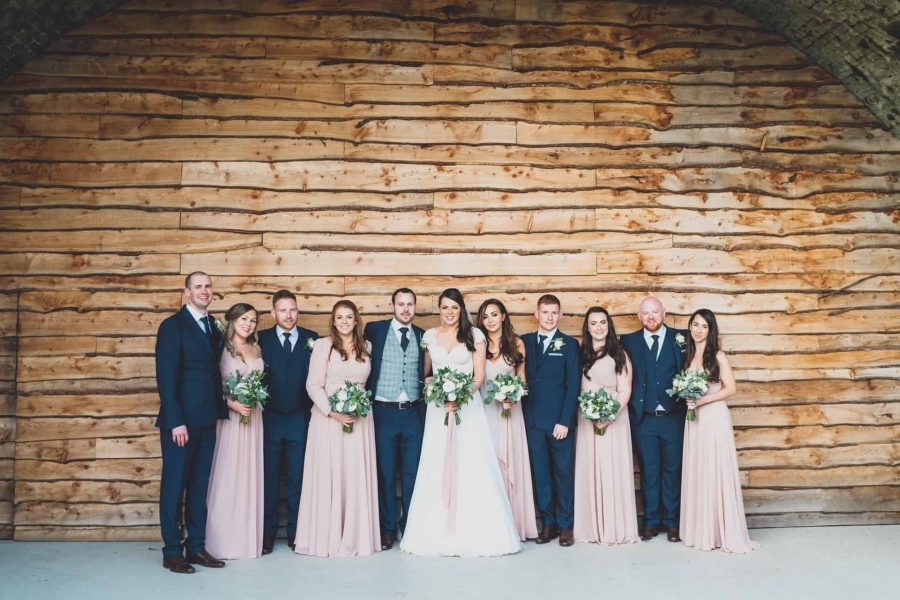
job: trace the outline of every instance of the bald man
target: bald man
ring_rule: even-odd
[[[666,390],[671,388],[674,376],[683,368],[686,331],[667,328],[664,324],[666,313],[661,301],[652,296],[644,299],[639,306],[638,317],[643,325],[642,329],[622,336],[621,341],[632,360],[633,367],[632,395],[628,407],[632,430],[632,438],[640,461],[642,494],[644,506],[645,522],[640,532],[642,540],[648,541],[665,529],[669,542],[680,542],[678,527],[679,520],[682,454],[686,408],[684,403],[668,396]]]

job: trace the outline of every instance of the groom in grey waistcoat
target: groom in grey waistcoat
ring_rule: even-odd
[[[425,418],[425,406],[421,399],[421,386],[424,379],[424,353],[420,346],[423,330],[411,324],[415,315],[416,294],[408,288],[400,288],[392,294],[393,319],[367,323],[364,336],[372,345],[372,370],[366,387],[373,393],[373,412],[379,487],[379,510],[382,550],[391,549],[397,536],[405,527],[421,452]],[[401,475],[402,514],[398,515],[396,493],[397,466]]]

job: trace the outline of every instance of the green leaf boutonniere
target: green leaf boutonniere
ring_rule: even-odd
[[[210,317],[214,323],[216,327],[220,333],[224,334],[226,328],[224,323],[218,319],[214,317]]]
[[[312,338],[307,338],[306,343],[306,345],[305,343],[307,349],[311,350],[313,349],[315,344],[315,340]]]

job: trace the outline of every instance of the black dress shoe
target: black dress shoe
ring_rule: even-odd
[[[287,544],[292,551],[295,551],[295,538],[293,537],[288,537],[286,541],[287,541]]]
[[[657,535],[658,531],[657,527],[653,526],[646,526],[640,530],[640,537],[642,541],[648,541],[652,539]]]
[[[393,537],[389,534],[381,534],[381,547],[382,551],[391,549],[393,545],[394,541]]]
[[[572,528],[561,528],[559,534],[559,545],[563,547],[568,547],[574,545],[574,533]]]
[[[538,544],[545,544],[551,541],[559,536],[560,532],[558,526],[554,525],[544,526],[541,532],[538,537],[535,541]]]
[[[667,540],[670,542],[680,542],[682,541],[679,534],[679,529],[675,527],[671,527],[667,529]]]
[[[175,573],[188,574],[196,572],[194,568],[183,556],[179,555],[177,556],[163,557],[163,567]]]
[[[266,555],[272,553],[274,548],[274,538],[267,537],[263,539],[262,551],[262,555]]]
[[[225,567],[225,562],[210,555],[205,549],[198,553],[185,556],[188,563],[197,564],[205,567],[212,568],[221,568]]]

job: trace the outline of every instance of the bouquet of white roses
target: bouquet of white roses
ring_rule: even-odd
[[[707,393],[709,385],[706,372],[700,369],[691,370],[689,369],[677,374],[673,379],[673,387],[665,392],[670,396],[676,396],[686,400],[695,400],[703,396]],[[696,420],[696,413],[693,408],[689,408],[686,417],[687,422]]]
[[[471,400],[475,390],[473,375],[460,372],[444,366],[436,372],[430,382],[426,383],[424,387],[424,398],[425,402],[442,408],[448,402],[455,402],[460,408]],[[455,412],[455,421],[458,426],[461,422],[459,413]],[[445,417],[444,424],[448,425],[449,412]]]
[[[258,407],[261,411],[269,397],[267,389],[263,382],[264,375],[262,371],[252,370],[246,375],[242,375],[238,370],[228,378],[227,385],[229,395],[237,402],[251,408],[252,409]],[[239,421],[243,424],[249,424],[249,416],[242,415]]]
[[[369,412],[371,405],[371,391],[365,389],[361,384],[346,381],[335,393],[328,398],[333,412],[364,418]],[[353,429],[353,422],[342,426],[344,433],[352,433]]]
[[[523,397],[527,394],[527,387],[520,377],[514,374],[506,374],[497,377],[489,382],[487,392],[484,401],[485,405],[494,402],[499,402],[508,401],[514,404],[520,402]],[[511,410],[504,407],[501,412],[501,417],[508,418],[511,416]]]
[[[579,395],[578,400],[581,410],[583,418],[594,422],[594,433],[601,436],[606,434],[606,428],[600,428],[596,427],[597,423],[614,421],[621,407],[620,402],[615,399],[605,390],[601,388],[595,391],[586,391]]]

